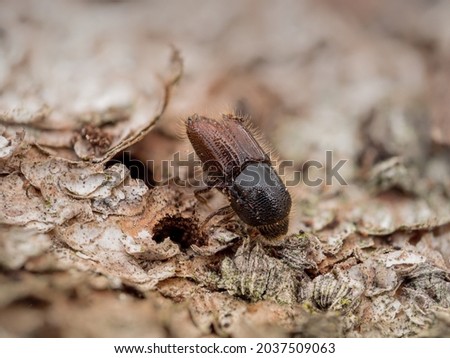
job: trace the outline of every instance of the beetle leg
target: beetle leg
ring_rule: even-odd
[[[209,192],[212,188],[210,187],[206,187],[204,188],[195,189],[194,191],[194,194],[197,200],[203,204],[207,205],[207,199],[203,196],[201,194]]]
[[[223,220],[227,218],[230,218],[235,214],[231,206],[225,206],[215,211],[206,217],[202,224],[201,225],[202,230],[204,226],[215,216],[225,216],[225,218]]]
[[[225,215],[218,223],[221,224],[225,224],[229,222],[235,215],[236,214],[232,209],[231,212]]]

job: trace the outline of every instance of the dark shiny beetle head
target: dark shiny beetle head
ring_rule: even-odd
[[[220,121],[196,115],[192,115],[186,122],[186,133],[202,163],[206,178],[205,182],[210,189],[215,188],[220,190],[229,197],[231,209],[247,224],[258,228],[262,235],[271,239],[287,234],[289,223],[289,215],[291,207],[291,198],[285,186],[271,164],[269,156],[262,148],[249,129],[245,125],[243,118],[232,115],[224,115]]]
[[[258,228],[262,235],[270,239],[278,237],[287,233],[289,224],[289,215],[291,207],[291,198],[289,193],[280,178],[272,167],[266,163],[253,163],[246,166],[244,170],[237,176],[229,190],[230,202],[232,208],[243,221],[247,224]]]

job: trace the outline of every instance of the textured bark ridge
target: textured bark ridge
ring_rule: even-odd
[[[438,31],[410,19],[423,13],[424,2],[408,2],[408,15],[403,23],[384,16],[386,32],[381,34],[355,22],[344,21],[349,14],[369,25],[394,4],[383,1],[367,7],[342,0],[344,10],[337,11],[329,1],[303,1],[288,9],[266,4],[257,9],[245,1],[230,5],[228,16],[207,20],[210,31],[195,27],[187,33],[176,20],[169,29],[158,23],[158,12],[180,16],[177,11],[155,2],[149,11],[144,2],[4,2],[0,20],[0,133],[0,336],[13,336],[296,337],[437,337],[450,335],[450,156],[444,97],[449,95],[448,82],[439,81],[439,74],[450,71],[443,59],[448,55],[450,26],[438,14],[450,11],[447,2],[438,2],[428,13],[427,23],[441,24]],[[347,185],[333,182],[318,186],[290,185],[294,208],[288,236],[270,243],[236,217],[225,222],[216,217],[203,227],[203,219],[225,200],[219,193],[209,193],[206,204],[196,201],[192,188],[171,180],[162,185],[135,175],[133,165],[120,159],[125,148],[135,160],[155,162],[144,167],[154,178],[164,171],[160,162],[190,149],[188,142],[176,136],[178,119],[205,108],[223,109],[223,101],[253,116],[253,122],[284,157],[299,165],[310,159],[323,159],[327,150],[333,150],[333,162],[347,159],[341,173]],[[290,32],[290,20],[299,26],[299,43],[280,43],[268,33],[254,32],[268,41],[263,45],[253,40],[251,18],[264,20],[267,10],[274,18],[270,27],[282,37]],[[164,32],[177,40],[186,60],[183,78],[181,55],[160,38]],[[222,59],[215,57],[217,43],[224,47]],[[219,4],[203,6],[222,14]],[[424,46],[431,43],[434,51],[424,56]],[[287,183],[292,176],[292,167],[285,174]],[[408,32],[410,22],[418,32]],[[256,46],[250,51],[247,40]]]

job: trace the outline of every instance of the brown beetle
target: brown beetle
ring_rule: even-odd
[[[196,191],[196,197],[200,193],[216,188],[223,192],[229,198],[230,206],[225,207],[210,215],[206,221],[215,215],[227,215],[236,213],[246,224],[258,228],[262,235],[270,239],[276,238],[287,233],[289,224],[289,215],[291,207],[291,197],[284,184],[272,166],[269,156],[265,152],[246,126],[242,117],[231,115],[224,115],[220,121],[200,116],[195,114],[187,119],[186,126],[187,135],[195,151],[202,163],[207,188]]]

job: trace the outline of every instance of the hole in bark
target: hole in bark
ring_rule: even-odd
[[[178,244],[183,249],[187,249],[193,244],[202,245],[204,240],[200,234],[198,226],[192,219],[179,217],[180,216],[168,216],[164,218],[155,226],[153,239],[159,243],[168,237],[174,242]]]
[[[32,309],[43,309],[47,308],[50,304],[49,302],[41,298],[31,295],[24,297],[18,299],[13,302],[13,305],[19,307],[26,307]]]
[[[415,232],[409,239],[409,243],[414,246],[416,246],[420,241],[422,237],[423,233],[421,232]]]

